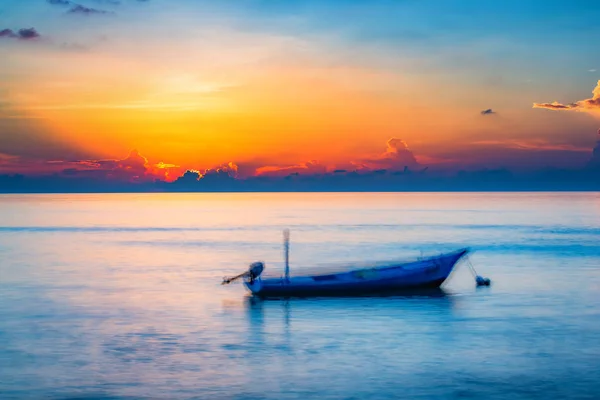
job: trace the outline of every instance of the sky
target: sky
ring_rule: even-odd
[[[83,176],[122,180],[158,179],[173,182],[189,170],[202,177],[212,170],[240,178],[332,173],[336,171],[417,170],[451,171],[504,168],[525,173],[542,168],[581,168],[587,164],[600,136],[600,30],[600,3],[586,0],[561,1],[513,0],[494,2],[464,0],[284,1],[236,0],[0,0],[0,174]]]

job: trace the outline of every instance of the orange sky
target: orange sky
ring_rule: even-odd
[[[593,90],[595,71],[570,86],[559,82],[547,72],[518,68],[513,61],[526,47],[508,46],[508,38],[494,37],[489,46],[476,39],[452,43],[444,47],[417,46],[410,40],[399,42],[348,38],[340,30],[319,28],[289,31],[280,27],[247,27],[245,18],[228,10],[195,25],[190,23],[200,13],[191,2],[184,2],[167,12],[156,3],[124,7],[117,18],[101,17],[37,20],[41,37],[34,40],[7,39],[0,42],[0,59],[9,60],[0,67],[0,154],[28,159],[122,159],[135,148],[153,164],[162,162],[200,170],[230,162],[260,166],[294,166],[314,160],[327,165],[342,165],[383,155],[390,137],[405,140],[421,163],[482,162],[480,151],[511,154],[517,142],[522,149],[581,151],[593,148],[598,119],[594,119],[595,108],[581,113],[559,113],[531,108],[533,103],[549,100],[579,101]],[[14,21],[34,21],[36,13],[13,6]],[[514,55],[498,61],[488,47],[498,50],[512,49]],[[497,159],[510,165],[512,154]],[[558,55],[558,45],[543,56]],[[480,111],[490,108],[495,112],[483,116]]]

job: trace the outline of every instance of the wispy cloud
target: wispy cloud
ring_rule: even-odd
[[[10,162],[13,162],[19,159],[19,157],[14,155],[4,154],[6,153],[0,153],[0,165]]]
[[[539,151],[559,151],[582,152],[589,152],[590,148],[576,146],[569,144],[551,143],[540,139],[530,140],[487,140],[474,142],[471,144],[478,146],[494,146],[518,150]]]
[[[47,0],[48,3],[53,5],[62,6],[76,6],[79,4],[78,3],[68,0]],[[94,0],[96,3],[109,5],[112,6],[117,6],[121,4],[121,1],[117,0]]]
[[[116,6],[120,5],[121,3],[121,1],[117,0],[94,0],[95,2],[105,4]]]
[[[276,166],[263,166],[256,169],[255,174],[257,176],[265,176],[276,177],[287,176],[293,174],[309,174],[311,175],[325,173],[327,169],[326,166],[315,160],[311,161],[292,165]]]
[[[44,105],[35,105],[27,107],[27,110],[67,110],[90,109],[132,109],[143,110],[166,111],[193,111],[203,108],[207,104],[199,102],[176,102],[154,103],[143,101],[139,101],[139,102],[107,104],[66,104]]]
[[[599,79],[597,85],[593,91],[593,95],[592,98],[581,100],[573,103],[565,104],[557,102],[547,103],[534,103],[532,108],[541,108],[553,110],[570,110],[588,112],[596,112],[600,111],[600,81]]]
[[[69,14],[92,15],[98,14],[99,15],[105,15],[114,14],[114,12],[94,8],[85,6],[69,0],[47,0],[48,3],[54,5],[66,7],[70,7],[67,13]],[[114,6],[120,4],[120,1],[116,0],[96,0],[96,2]]]
[[[73,8],[69,12],[73,12],[74,9],[81,10],[75,12],[91,13],[88,11],[83,10],[95,10],[90,12],[93,13],[107,13],[107,11],[100,10],[96,10],[90,7],[85,6],[73,1],[69,0],[47,0],[48,4],[59,6],[70,6]],[[119,6],[122,4],[122,0],[93,0],[95,3],[102,4],[109,6]],[[135,2],[142,3],[149,2],[149,0],[135,0]]]
[[[73,7],[69,9],[68,13],[72,14],[89,15],[110,15],[115,14],[114,12],[92,8],[77,4],[73,6]]]

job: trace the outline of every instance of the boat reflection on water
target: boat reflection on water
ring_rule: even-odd
[[[307,326],[317,322],[330,321],[338,324],[347,322],[350,326],[365,318],[390,318],[396,320],[402,320],[408,324],[435,318],[444,318],[451,314],[459,298],[443,288],[435,288],[410,292],[404,291],[395,293],[390,292],[373,295],[338,297],[265,299],[257,296],[248,295],[243,302],[250,329],[253,334],[263,333],[269,330],[265,325],[282,326],[288,335],[294,321],[300,321],[302,326]]]

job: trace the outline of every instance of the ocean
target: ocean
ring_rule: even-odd
[[[116,194],[0,195],[0,399],[447,399],[594,399],[600,391],[600,193],[305,193],[235,194]],[[466,264],[459,264],[438,296],[413,296],[272,300],[253,300],[240,284],[221,286],[222,277],[243,272],[252,261],[264,260],[267,272],[283,272],[282,229],[291,229],[290,264],[292,275],[321,264],[415,258],[468,246],[473,250],[470,260],[479,274],[491,278],[492,286],[477,288]]]

